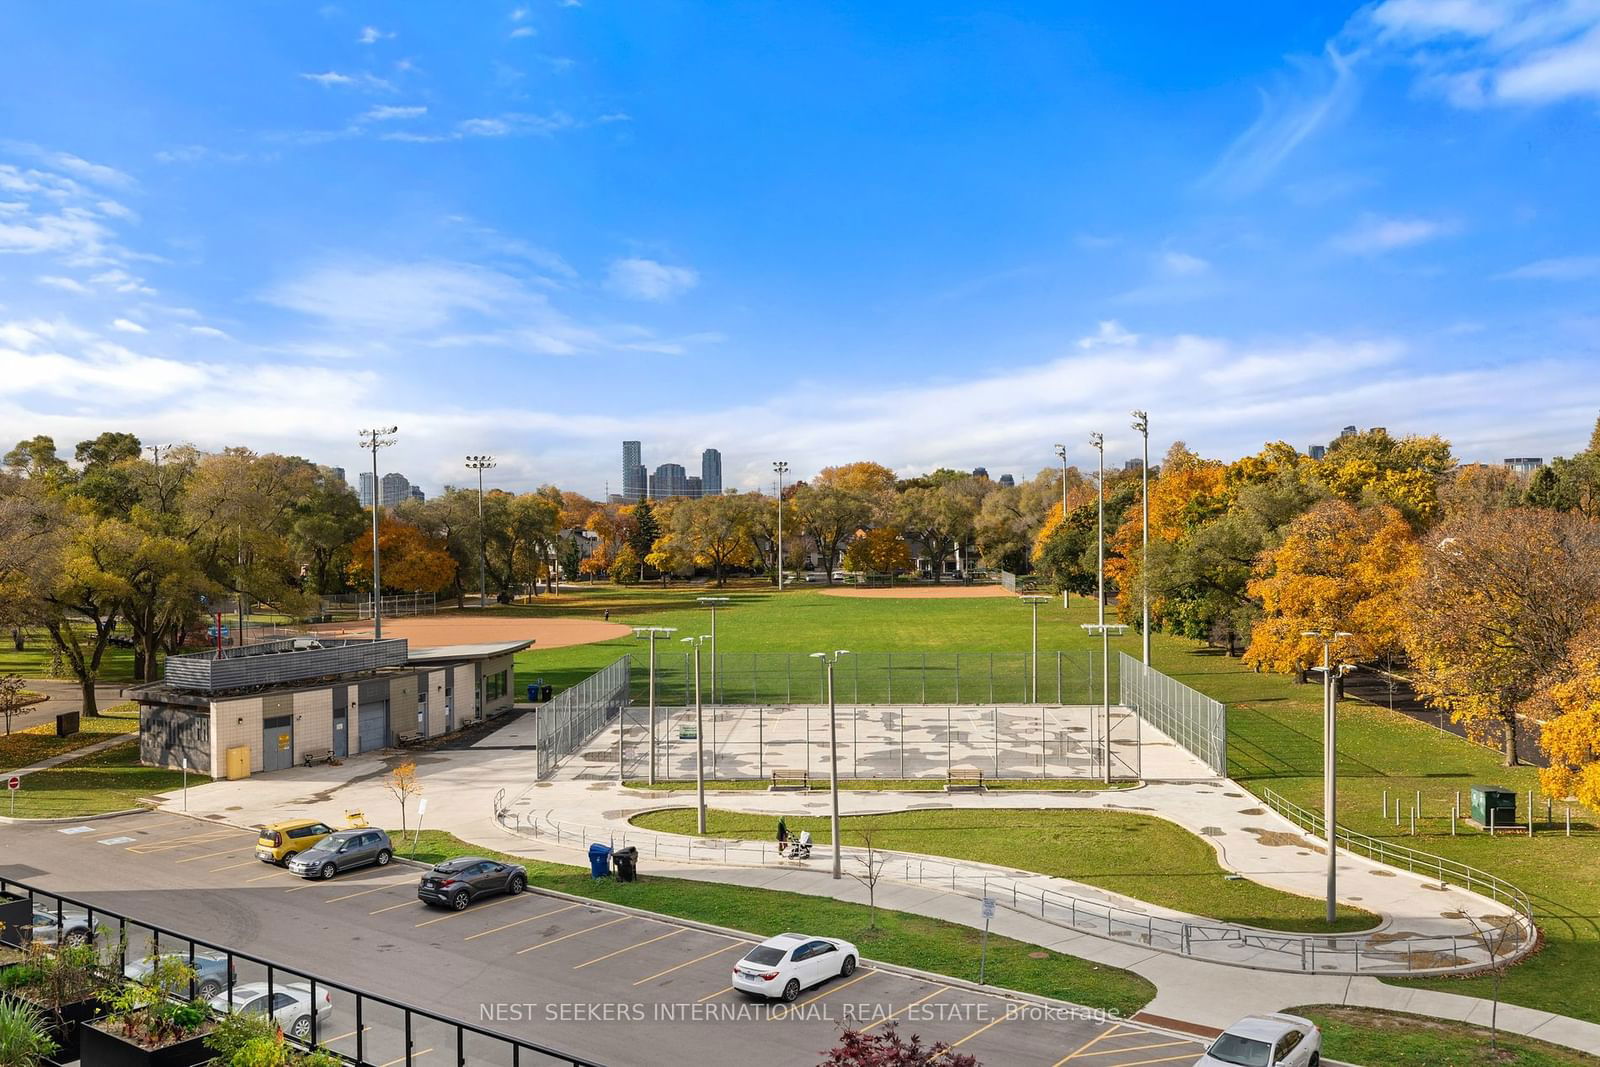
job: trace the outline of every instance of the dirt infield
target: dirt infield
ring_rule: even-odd
[[[630,635],[631,629],[623,624],[584,619],[545,619],[521,617],[475,617],[464,613],[444,616],[407,617],[384,621],[384,637],[406,638],[412,648],[429,648],[449,645],[532,639],[536,649],[549,649],[597,642]],[[333,636],[372,636],[370,622],[318,625],[316,631]]]
[[[917,586],[874,588],[825,588],[817,591],[826,595],[844,597],[907,599],[924,599],[1010,597],[1016,595],[999,585],[929,585]]]

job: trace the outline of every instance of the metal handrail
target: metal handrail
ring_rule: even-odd
[[[349,985],[312,976],[311,972],[200,939],[21,881],[0,877],[0,893],[25,893],[31,908],[40,897],[54,901],[57,931],[65,931],[64,914],[67,906],[83,911],[90,931],[105,929],[105,924],[95,922],[97,916],[115,920],[119,928],[118,975],[127,967],[127,932],[130,926],[152,933],[152,954],[159,953],[163,936],[188,945],[188,961],[193,964],[197,947],[227,958],[227,993],[230,1005],[236,984],[235,961],[243,961],[266,969],[269,997],[278,978],[310,981],[312,1005],[316,1005],[318,989],[342,993],[355,998],[355,1053],[353,1057],[322,1048],[356,1067],[365,1067],[364,1034],[370,1028],[363,1023],[363,1009],[368,1003],[400,1012],[404,1022],[405,1055],[392,1063],[410,1066],[434,1050],[414,1050],[412,1020],[422,1020],[455,1030],[455,1067],[469,1067],[465,1044],[468,1035],[503,1043],[511,1051],[512,1067],[521,1067],[524,1052],[540,1058],[529,1063],[553,1061],[575,1067],[605,1067],[601,1063],[445,1016]],[[285,1040],[305,1049],[318,1047],[319,1014],[313,1007],[309,1040],[302,1043],[285,1034]]]
[[[1189,921],[1122,908],[1101,900],[1073,896],[1013,878],[974,872],[955,863],[876,848],[888,860],[883,877],[895,882],[932,887],[974,898],[991,898],[1009,909],[1096,936],[1126,943],[1130,939],[1155,950],[1227,965],[1305,973],[1438,975],[1477,971],[1489,965],[1490,946],[1478,935],[1400,936],[1384,931],[1352,935],[1324,935],[1274,931],[1230,924]],[[755,864],[783,863],[775,842],[717,839],[566,824],[543,813],[526,820],[516,811],[496,812],[500,825],[515,832],[548,838],[583,849],[596,842],[620,849],[632,842],[644,854],[656,859]],[[1479,952],[1484,958],[1442,966],[1428,965],[1437,957],[1463,961],[1462,950]],[[1266,954],[1248,960],[1237,958],[1240,947]],[[1232,956],[1205,952],[1207,946],[1228,946]],[[1532,937],[1522,942],[1522,952],[1532,947]]]

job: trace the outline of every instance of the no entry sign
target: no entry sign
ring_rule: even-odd
[[[21,781],[19,776],[11,776],[7,781],[7,786],[8,790],[16,790],[20,788]]]

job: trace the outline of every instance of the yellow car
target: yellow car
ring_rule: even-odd
[[[322,822],[313,820],[293,820],[265,826],[260,831],[255,852],[256,856],[265,863],[286,864],[288,860],[311,847],[333,832],[333,828]]]

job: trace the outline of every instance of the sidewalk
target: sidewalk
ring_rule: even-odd
[[[24,777],[32,773],[85,757],[119,744],[127,743],[130,739],[130,735],[115,735],[105,740],[68,751],[23,768],[4,772],[4,777]]]

